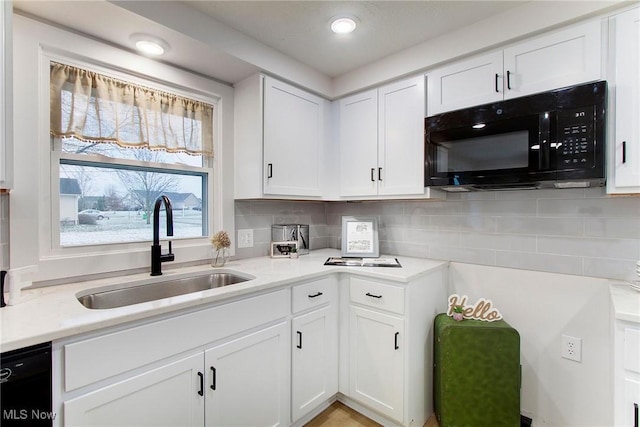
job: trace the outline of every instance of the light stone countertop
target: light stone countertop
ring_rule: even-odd
[[[631,288],[628,283],[620,282],[615,282],[610,285],[610,291],[612,304],[615,318],[618,320],[622,320],[631,322],[640,323],[640,292],[637,291]]]
[[[284,286],[292,283],[317,279],[330,274],[346,272],[391,281],[407,283],[435,269],[446,267],[449,262],[396,256],[403,268],[325,266],[324,263],[329,256],[340,256],[339,250],[331,249],[322,249],[301,256],[297,259],[262,257],[230,261],[222,268],[213,269],[209,264],[172,269],[170,264],[163,264],[163,276],[151,278],[148,273],[143,273],[33,289],[23,291],[23,295],[30,299],[13,306],[7,306],[0,309],[0,352],[8,351],[124,323],[207,304],[217,303],[228,299]],[[232,272],[256,278],[242,283],[118,308],[97,310],[87,309],[77,301],[76,294],[95,288],[116,287],[133,282],[140,284],[157,280],[186,277],[207,271]]]

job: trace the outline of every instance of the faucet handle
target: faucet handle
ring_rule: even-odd
[[[168,242],[168,254],[172,254],[172,242],[170,239]]]

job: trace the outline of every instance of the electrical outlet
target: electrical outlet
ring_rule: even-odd
[[[237,233],[238,233],[238,243],[237,248],[249,248],[254,246],[253,229],[239,229]]]
[[[581,363],[581,338],[578,338],[565,335],[562,335],[562,350],[561,354],[563,358],[576,361]]]

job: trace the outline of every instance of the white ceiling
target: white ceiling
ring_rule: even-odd
[[[523,4],[525,1],[437,1],[433,0],[411,1],[264,1],[184,1],[191,7],[331,77],[335,77],[385,57],[443,34]],[[329,28],[331,17],[347,15],[357,18],[358,26],[354,33],[347,35],[335,35]]]
[[[261,44],[304,64],[331,78],[373,62],[391,54],[524,3],[521,1],[276,1],[203,1],[157,2],[158,8],[173,3],[180,3],[212,18],[220,25],[229,27],[247,36],[257,45]],[[259,69],[235,57],[232,53],[198,41],[125,9],[138,2],[77,1],[14,0],[15,8],[26,13],[120,46],[131,49],[130,34],[137,32],[147,32],[166,39],[173,49],[162,59],[230,83],[234,83]],[[341,37],[330,32],[329,23],[331,17],[346,14],[356,17],[359,25],[353,34]]]
[[[428,66],[479,50],[616,6],[619,1],[545,1],[461,0],[373,1],[222,1],[108,0],[12,0],[18,13],[39,19],[126,50],[134,51],[130,35],[141,31],[165,39],[172,48],[157,61],[173,64],[232,85],[259,71],[267,72],[332,99],[385,82],[402,75],[423,70]],[[356,16],[359,26],[352,35],[338,36],[329,31],[330,17],[345,14]]]

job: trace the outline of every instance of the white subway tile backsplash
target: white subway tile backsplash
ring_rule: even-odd
[[[460,201],[460,212],[465,214],[484,215],[497,215],[501,216],[512,215],[535,215],[537,211],[537,205],[536,200],[525,199],[523,200],[515,200],[511,201],[497,200],[465,201]]]
[[[255,240],[265,246],[251,251],[238,250],[239,256],[267,255],[271,224],[277,219],[310,224],[312,250],[324,247],[340,248],[341,236],[341,219],[343,215],[375,216],[379,219],[380,250],[383,254],[425,257],[486,265],[627,280],[633,279],[636,260],[640,259],[640,197],[608,197],[602,188],[589,189],[544,190],[448,194],[446,201],[312,202],[274,201],[236,201],[236,228],[255,228]]]
[[[584,234],[588,237],[630,238],[635,239],[640,239],[640,212],[636,218],[585,218]]]
[[[251,228],[255,229],[264,228],[270,228],[272,224],[274,224],[273,216],[269,215],[244,215],[235,217],[236,223],[236,229],[244,229]]]
[[[586,276],[606,278],[613,278],[631,281],[639,279],[635,271],[636,267],[635,260],[625,260],[605,258],[583,258],[584,262],[584,270],[583,274]]]
[[[460,246],[465,247],[483,249],[510,250],[517,251],[536,252],[536,236],[501,234],[487,233],[465,232],[460,234]]]
[[[500,233],[541,235],[578,236],[582,236],[584,229],[584,220],[581,218],[565,218],[533,217],[523,216],[521,217],[500,217],[496,218],[497,223],[496,227],[496,231]]]
[[[496,231],[496,218],[479,215],[452,215],[448,216],[432,216],[430,221],[431,229],[450,230],[470,231],[491,232]]]
[[[411,243],[425,243],[431,247],[436,246],[460,246],[460,233],[455,231],[419,230],[421,229],[408,229],[404,234],[404,241]]]
[[[561,216],[584,217],[625,217],[640,218],[640,197],[605,197],[599,198],[573,199],[561,199],[557,200],[543,199],[538,201],[538,214],[545,216]]]
[[[556,237],[538,236],[538,252],[550,254],[571,255],[585,257],[597,257],[636,260],[640,258],[640,246],[637,239],[610,239],[598,238],[576,237]]]
[[[488,265],[495,266],[495,251],[480,249],[463,248],[442,246],[429,247],[429,258],[453,261],[476,264]]]

